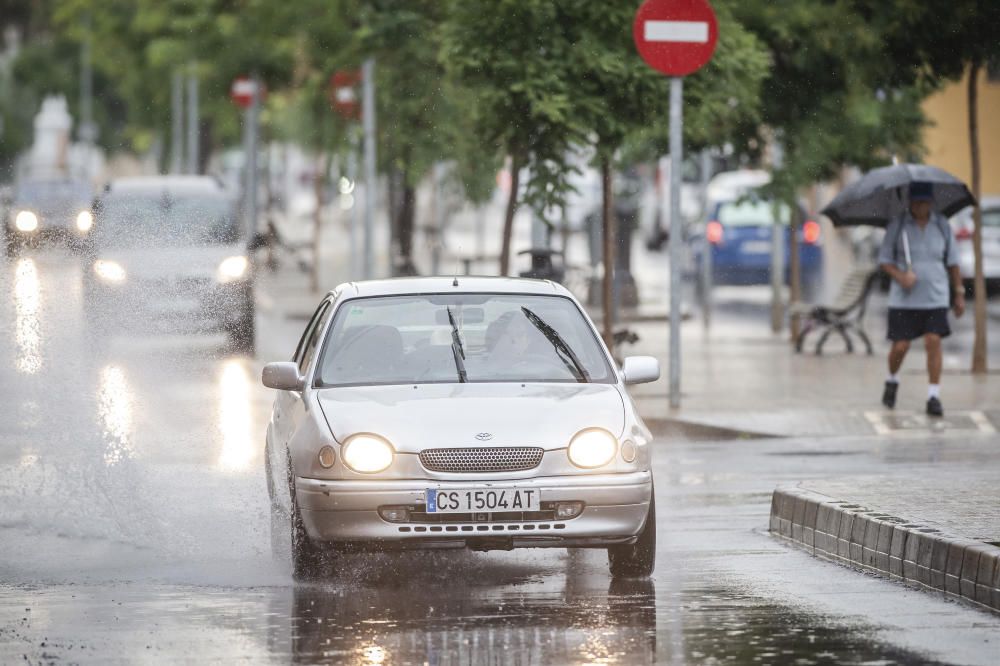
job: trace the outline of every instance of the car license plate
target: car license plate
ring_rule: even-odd
[[[501,489],[483,488],[479,489],[444,490],[430,489],[425,490],[427,513],[455,513],[517,511],[540,511],[540,492],[536,489],[505,488]]]
[[[746,254],[769,254],[771,250],[771,245],[770,241],[754,240],[756,241],[744,241],[741,246],[741,251]]]

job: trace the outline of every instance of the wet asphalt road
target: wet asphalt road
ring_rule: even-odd
[[[653,580],[611,582],[604,552],[536,551],[345,556],[337,576],[320,584],[294,585],[285,563],[271,560],[262,462],[263,432],[271,397],[257,382],[261,361],[289,357],[303,322],[261,312],[259,360],[226,354],[222,336],[128,333],[97,345],[85,335],[77,260],[57,252],[37,252],[0,266],[0,533],[0,663],[82,663],[223,661],[372,664],[915,663],[995,663],[1000,660],[1000,620],[997,616],[817,560],[773,540],[765,532],[770,492],[776,484],[832,475],[953,470],[998,462],[1000,443],[996,436],[947,440],[915,439],[748,440],[725,442],[658,440],[655,454],[660,548]]]

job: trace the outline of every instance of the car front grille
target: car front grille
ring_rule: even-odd
[[[420,461],[424,468],[431,471],[460,473],[522,471],[536,468],[540,463],[544,452],[542,448],[534,447],[477,447],[473,448],[445,448],[424,450],[419,455]]]

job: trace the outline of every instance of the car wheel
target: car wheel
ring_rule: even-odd
[[[237,352],[253,355],[255,351],[255,314],[252,300],[246,305],[245,309],[237,323],[227,326],[227,333],[229,337],[229,342],[232,349]]]
[[[326,558],[323,550],[308,534],[303,524],[298,506],[293,481],[289,472],[289,478],[291,498],[290,534],[291,540],[291,557],[293,578],[298,581],[316,579],[322,575]]]
[[[4,248],[7,256],[14,259],[20,255],[22,248],[22,241],[14,235],[9,229],[4,229]]]
[[[635,543],[612,546],[608,548],[609,565],[612,577],[637,577],[642,578],[649,577],[653,572],[655,564],[656,540],[655,497],[651,496],[646,522]]]

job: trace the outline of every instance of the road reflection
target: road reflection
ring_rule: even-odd
[[[44,361],[41,350],[42,340],[41,312],[42,308],[42,291],[36,262],[30,258],[21,258],[16,265],[14,281],[15,317],[15,338],[18,350],[16,365],[18,371],[25,374],[36,374],[41,368]]]
[[[122,366],[111,364],[103,367],[100,371],[97,398],[97,409],[105,444],[104,463],[111,466],[133,456],[134,452],[132,441],[133,421],[133,405],[134,397]]]
[[[256,452],[254,444],[258,440],[251,434],[251,426],[255,422],[251,411],[252,393],[251,379],[245,361],[238,359],[229,359],[223,362],[219,375],[218,388],[218,428],[222,437],[222,443],[217,465],[222,471],[244,471],[250,466]]]
[[[291,651],[295,663],[338,663],[366,666],[378,664],[526,664],[648,664],[657,662],[656,595],[652,580],[608,582],[607,575],[578,574],[570,570],[564,575],[547,576],[543,585],[517,566],[495,562],[482,572],[468,553],[410,558],[407,564],[416,566],[360,583],[295,586],[291,619]],[[443,561],[452,576],[433,573],[423,566]]]

